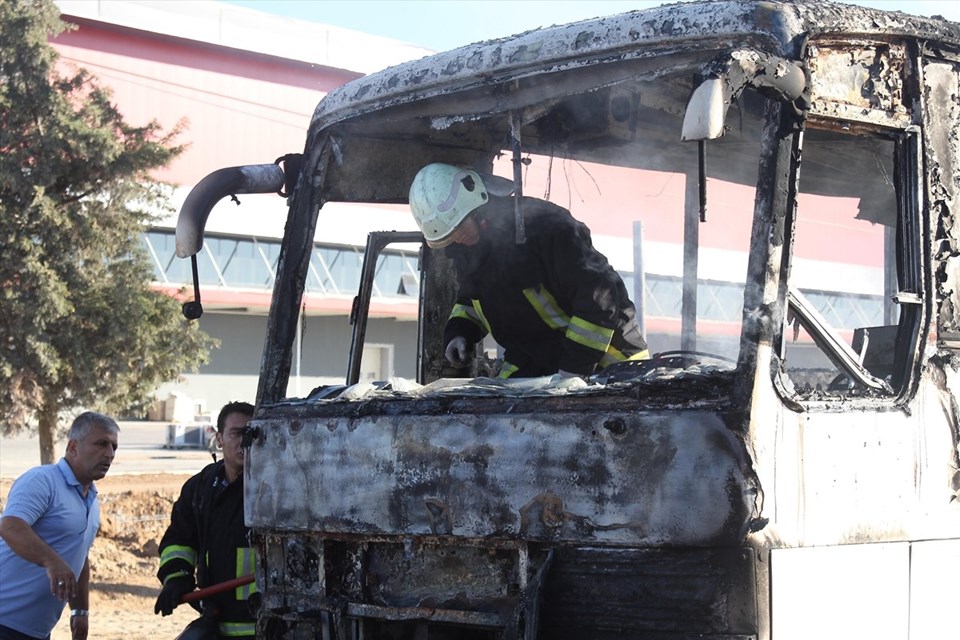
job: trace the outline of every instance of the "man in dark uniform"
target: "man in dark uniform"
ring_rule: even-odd
[[[454,261],[460,290],[444,332],[446,358],[455,365],[465,364],[473,352],[473,346],[489,332],[505,352],[500,378],[552,375],[585,376],[617,362],[648,357],[647,347],[635,319],[635,310],[622,280],[603,255],[593,247],[588,228],[563,208],[543,200],[523,197],[522,206],[526,240],[522,245],[515,241],[514,201],[503,189],[496,195],[489,187],[503,178],[482,177],[477,172],[445,164],[430,164],[419,171],[410,189],[410,207],[430,247],[449,247],[446,254]]]
[[[246,402],[231,402],[223,407],[217,419],[217,439],[223,454],[223,459],[207,466],[183,485],[180,496],[174,505],[170,523],[159,545],[160,564],[157,574],[163,586],[155,604],[155,613],[169,615],[196,586],[203,588],[252,574],[255,560],[254,551],[250,546],[248,528],[244,525],[243,492],[244,451],[241,447],[243,430],[253,415],[254,407]],[[203,599],[201,607],[204,615],[215,619],[219,636],[223,638],[251,638],[255,636],[255,621],[248,603],[249,595],[257,589],[252,582]]]

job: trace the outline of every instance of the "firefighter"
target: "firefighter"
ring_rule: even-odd
[[[635,318],[635,310],[622,280],[603,255],[593,247],[588,229],[565,209],[547,201],[526,197],[521,200],[526,242],[517,244],[512,182],[448,164],[433,163],[422,168],[412,182],[409,198],[412,213],[430,248],[446,248],[458,274],[459,291],[444,331],[445,358],[458,368],[468,364],[476,345],[488,332],[504,350],[500,378],[532,377],[558,374],[562,377],[585,376],[616,362],[650,357]]]
[[[223,407],[217,419],[217,440],[222,450],[222,460],[208,465],[184,484],[172,511],[170,524],[162,537],[159,548],[160,562],[157,574],[163,586],[155,605],[155,613],[170,614],[195,587],[205,588],[253,574],[255,557],[249,541],[249,529],[245,526],[243,506],[243,480],[244,452],[241,446],[243,430],[253,415],[254,406],[244,402],[231,402]],[[245,584],[210,596],[202,601],[200,609],[204,616],[192,623],[181,637],[253,638],[255,634],[255,620],[248,602],[249,595],[256,590],[255,584]]]

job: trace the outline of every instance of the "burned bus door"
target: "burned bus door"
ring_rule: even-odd
[[[795,214],[788,231],[784,278],[787,289],[798,289],[828,327],[818,334],[795,313],[787,312],[773,378],[784,405],[772,449],[776,469],[760,471],[768,511],[777,517],[767,536],[776,534],[779,543],[770,551],[771,631],[776,640],[813,637],[828,629],[833,637],[908,638],[938,637],[954,623],[927,602],[931,577],[954,581],[960,571],[959,510],[948,479],[957,466],[957,415],[945,387],[957,375],[936,356],[922,367],[938,315],[942,349],[943,330],[956,331],[944,308],[943,283],[951,280],[946,238],[956,238],[950,211],[957,192],[957,83],[955,66],[927,63],[932,73],[911,73],[920,62],[907,45],[862,43],[857,47],[826,42],[808,46],[813,96],[797,162],[798,175]],[[847,342],[831,349],[831,335]],[[950,112],[936,114],[930,100]],[[875,91],[860,91],[867,80]],[[952,86],[953,99],[943,99]],[[918,541],[930,537],[936,545]]]

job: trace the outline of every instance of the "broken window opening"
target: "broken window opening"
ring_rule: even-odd
[[[789,241],[790,262],[787,287],[801,294],[790,296],[781,350],[781,378],[788,390],[803,401],[837,397],[896,397],[906,390],[915,356],[922,299],[916,183],[916,137],[909,133],[897,138],[857,135],[812,128],[805,131],[794,229]],[[823,325],[808,321],[810,307]]]
[[[738,126],[711,144],[712,154],[724,160],[708,165],[713,225],[699,225],[701,199],[697,144],[680,141],[685,93],[677,88],[690,81],[686,66],[654,80],[636,78],[551,100],[529,108],[519,117],[514,110],[465,119],[435,131],[428,140],[410,141],[417,151],[409,157],[419,165],[432,161],[452,162],[445,135],[460,140],[481,140],[484,130],[493,143],[472,162],[456,162],[480,172],[485,181],[492,175],[501,179],[491,194],[508,195],[515,186],[518,150],[522,159],[520,192],[526,197],[544,200],[563,208],[588,228],[590,241],[620,276],[627,295],[641,313],[651,361],[598,370],[588,381],[594,391],[604,384],[638,381],[669,381],[679,373],[732,372],[739,355],[743,300],[752,225],[765,98],[748,88],[733,106]],[[430,292],[448,291],[457,284],[449,271],[428,273],[421,322],[443,323],[452,308],[449,300],[431,299]],[[494,336],[488,335],[474,350],[474,365],[466,370],[469,376],[495,376],[504,353]],[[417,380],[427,384],[451,374],[443,359],[443,349],[425,344],[420,355],[427,360]],[[353,185],[347,181],[363,174],[344,174],[339,186],[360,194],[367,190],[363,184]],[[689,231],[691,212],[701,230],[691,238]],[[398,361],[397,376],[413,378]],[[413,131],[423,123],[418,118],[408,124]],[[428,283],[437,278],[445,279],[447,286]],[[538,289],[547,283],[531,282],[529,287]]]

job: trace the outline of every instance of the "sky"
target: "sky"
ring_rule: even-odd
[[[661,5],[664,1],[624,0],[225,0],[230,3],[277,15],[346,28],[393,39],[436,51],[443,51],[471,43],[514,34],[531,29]],[[939,15],[960,22],[960,0],[846,0],[851,3],[894,11],[903,10],[918,15]]]

